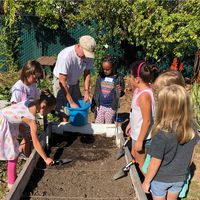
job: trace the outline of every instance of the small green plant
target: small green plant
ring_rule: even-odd
[[[47,115],[47,118],[48,122],[59,122],[60,121],[59,117],[56,116],[50,113]]]
[[[53,86],[52,79],[50,78],[46,79],[40,79],[38,83],[38,88],[41,90],[49,89],[52,93],[53,91]]]
[[[198,130],[200,130],[200,83],[199,85],[196,81],[194,84],[193,82],[191,93],[191,97],[193,105],[195,115],[195,119],[196,121]]]

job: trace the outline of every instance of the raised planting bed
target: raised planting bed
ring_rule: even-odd
[[[122,129],[120,127],[116,129],[114,124],[97,124],[89,123],[81,127],[75,127],[67,123],[52,123],[47,126],[46,134],[41,134],[40,138],[42,146],[47,148],[50,155],[55,160],[69,158],[73,159],[73,162],[63,165],[59,165],[46,167],[44,163],[34,149],[26,162],[15,183],[11,190],[6,196],[6,200],[33,199],[39,199],[43,200],[52,199],[76,199],[101,200],[105,199],[114,200],[130,199],[147,200],[146,196],[142,189],[141,184],[135,165],[131,165],[129,176],[115,181],[114,182],[113,177],[116,173],[121,172],[123,167],[129,163],[132,159],[129,149],[125,146],[125,156],[117,161],[116,158],[116,152],[119,146],[123,144],[125,140]],[[117,132],[119,136],[115,137]]]
[[[109,138],[99,135],[82,135],[74,133],[65,133],[62,135],[52,134],[50,152],[51,156],[57,159],[70,158],[74,160],[71,163],[60,165],[46,167],[40,159],[33,173],[21,199],[36,199],[41,200],[54,199],[79,200],[83,199],[94,200],[128,200],[137,199],[131,180],[130,176],[114,181],[112,179],[113,175],[126,164],[124,157],[117,161],[115,157],[117,149],[114,137]]]

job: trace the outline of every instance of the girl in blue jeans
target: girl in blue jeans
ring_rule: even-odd
[[[151,159],[145,179],[142,185],[144,191],[147,193],[151,192],[154,200],[176,200],[182,188],[187,176],[188,170],[190,166],[195,146],[199,140],[199,136],[193,131],[192,124],[192,110],[189,97],[186,91],[182,86],[177,85],[165,86],[159,93],[158,96],[158,101],[156,113],[156,119],[152,131],[152,140],[148,154],[151,156]]]

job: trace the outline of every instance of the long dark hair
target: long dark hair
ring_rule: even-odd
[[[27,80],[30,75],[36,75],[38,74],[42,76],[43,74],[43,70],[39,62],[34,60],[33,61],[29,60],[24,66],[21,71],[20,78],[22,82],[28,81]]]
[[[131,70],[131,74],[135,77],[139,77],[146,83],[153,83],[155,79],[156,79],[160,72],[159,68],[155,65],[150,65],[144,61],[135,61],[137,62],[133,62],[130,66]]]
[[[45,90],[41,91],[39,102],[39,103],[44,102],[45,102],[47,107],[51,107],[56,105],[56,99],[52,93],[48,90]]]

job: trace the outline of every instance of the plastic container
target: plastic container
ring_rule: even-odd
[[[88,111],[91,105],[89,101],[85,102],[81,99],[77,101],[74,103],[78,104],[79,108],[71,108],[68,102],[66,106],[69,112],[69,116],[70,122],[73,126],[82,126],[88,123]]]

